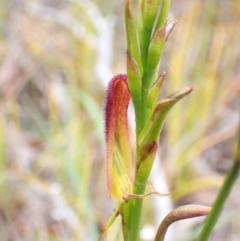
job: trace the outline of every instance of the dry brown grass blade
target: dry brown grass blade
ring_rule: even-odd
[[[154,241],[163,241],[169,226],[173,223],[180,220],[186,219],[203,216],[208,215],[208,214],[211,210],[211,207],[202,206],[198,205],[185,205],[187,206],[182,206],[175,209],[166,216],[162,222],[159,227]]]

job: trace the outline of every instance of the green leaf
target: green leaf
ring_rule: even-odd
[[[154,24],[157,18],[157,14],[159,6],[160,0],[147,0],[143,1],[140,1],[139,7],[138,22],[138,32],[140,45],[142,61],[144,67],[146,66],[148,54],[148,50],[149,46],[153,33]]]
[[[158,29],[162,27],[167,21],[167,18],[168,14],[171,1],[169,0],[164,0],[162,4],[161,11],[158,19],[156,24],[155,31],[155,32],[159,30]]]
[[[182,90],[170,95],[165,99],[157,103],[144,128],[140,134],[139,139],[140,154],[137,161],[136,172],[136,180],[141,182],[145,182],[149,176],[155,156],[157,151],[158,144],[158,139],[163,125],[166,117],[170,109],[181,99],[192,91],[192,88],[186,88]]]
[[[142,99],[141,97],[142,91],[141,74],[136,62],[134,60],[131,55],[127,52],[127,68],[128,84],[134,106],[135,113],[136,119],[136,129],[138,134],[141,130],[141,128],[142,122],[141,124],[142,118],[141,119],[142,113]]]
[[[148,50],[148,46],[150,41],[150,35],[146,32],[145,32],[143,16],[145,1],[146,0],[140,0],[139,3],[138,19],[137,26],[138,36],[140,47],[141,58],[143,67],[144,69],[147,61]]]
[[[139,182],[145,183],[149,175],[155,158],[158,147],[158,143],[155,141],[153,141],[153,142],[142,145],[139,157],[140,157],[137,163],[136,168],[136,180],[141,181]]]
[[[134,106],[136,119],[136,125],[137,135],[139,134],[142,128],[142,82],[143,70],[139,46],[136,29],[132,11],[131,3],[130,0],[125,0],[125,9],[124,13],[125,19],[125,27],[127,43],[127,72],[129,89],[131,94]]]
[[[139,145],[144,145],[158,140],[162,127],[168,112],[177,102],[192,91],[192,88],[189,87],[177,92],[170,95],[165,99],[158,102],[156,105],[145,126],[140,134],[139,139]]]
[[[165,25],[159,29],[153,37],[153,38],[149,46],[147,63],[143,81],[143,87],[146,88],[150,88],[148,87],[152,84],[156,77],[156,75],[158,71],[162,53],[165,45],[166,36],[165,32],[166,28],[166,25]]]
[[[160,4],[160,0],[146,0],[144,5],[143,14],[143,20],[146,31],[150,34],[150,36],[152,35],[152,31],[156,18],[157,14]]]
[[[125,26],[127,45],[127,51],[134,61],[135,61],[138,68],[142,76],[143,71],[141,59],[139,46],[135,24],[132,10],[131,1],[129,0],[125,0],[125,7],[124,12],[125,22]]]
[[[166,75],[166,72],[164,72],[160,75],[159,75],[157,79],[154,83],[150,88],[149,91],[148,102],[148,106],[151,111],[151,109],[154,105],[155,106],[156,103],[158,99],[160,93],[161,87]]]

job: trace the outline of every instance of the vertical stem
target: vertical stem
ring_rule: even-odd
[[[160,61],[160,56],[157,57],[152,54],[149,55],[149,47],[151,42],[152,32],[154,27],[157,22],[160,24],[165,23],[170,5],[170,0],[163,0],[161,16],[158,20],[157,18],[158,6],[160,0],[151,1],[145,0],[139,0],[139,7],[138,18],[137,33],[136,35],[133,15],[130,6],[131,0],[125,0],[125,23],[126,27],[128,52],[131,58],[128,64],[128,81],[134,105],[136,117],[136,135],[137,139],[136,154],[136,160],[139,161],[139,153],[144,151],[142,146],[139,146],[139,134],[144,127],[148,118],[148,98],[149,88],[156,76],[155,75],[158,71],[158,65],[149,69],[152,71],[146,71],[148,58],[150,59],[153,57]],[[127,241],[136,241],[138,240],[142,209],[143,200],[130,198],[127,203],[123,203],[122,213],[124,240]],[[148,177],[141,179],[137,175],[134,182],[133,193],[136,194],[144,194]],[[137,70],[140,70],[140,75],[139,74]],[[140,77],[140,85],[138,81]],[[140,52],[138,51],[140,46]]]
[[[198,239],[198,241],[203,241],[208,240],[209,237],[211,232],[215,225],[219,216],[223,206],[233,186],[239,175],[240,165],[240,122],[239,120],[238,137],[236,151],[234,163],[232,167],[228,173],[226,177],[223,185],[215,201],[212,209],[206,220],[202,230]]]
[[[211,211],[206,220],[203,228],[198,239],[198,241],[207,241],[209,237],[211,232],[215,225],[219,216],[223,206],[235,182],[239,175],[240,163],[235,162],[230,170],[227,175],[223,185],[219,193]]]
[[[147,119],[148,109],[148,90],[144,88],[144,86],[143,84],[142,91],[142,117],[143,123],[142,128],[143,128],[145,124]]]
[[[142,210],[143,199],[131,199],[129,200],[131,209],[130,214],[130,227],[129,232],[128,241],[137,241],[139,237],[139,233],[140,225]],[[146,182],[144,183],[139,183],[135,181],[134,188],[134,193],[137,194],[142,194],[145,192]]]

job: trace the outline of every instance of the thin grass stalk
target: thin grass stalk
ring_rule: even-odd
[[[229,171],[227,175],[223,185],[213,205],[213,207],[205,222],[205,223],[198,239],[198,241],[207,241],[215,225],[222,210],[223,206],[227,199],[233,186],[239,175],[240,165],[240,126],[239,124],[238,135],[238,139],[235,158],[232,168]]]
[[[5,175],[6,171],[6,164],[5,159],[6,161],[5,152],[5,135],[4,131],[5,127],[4,126],[4,121],[2,120],[0,120],[0,185],[2,192],[3,190],[5,194],[7,190],[7,184]]]

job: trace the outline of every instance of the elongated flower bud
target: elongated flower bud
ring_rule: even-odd
[[[131,149],[128,135],[127,114],[127,110],[130,98],[130,94],[128,88],[126,75],[117,75],[110,81],[107,92],[107,100],[105,113],[106,129],[106,147],[107,151],[106,156],[107,160],[106,167],[107,187],[108,193],[111,198],[119,201],[123,201],[123,197],[126,192],[131,192],[132,187],[131,180],[132,164]]]

